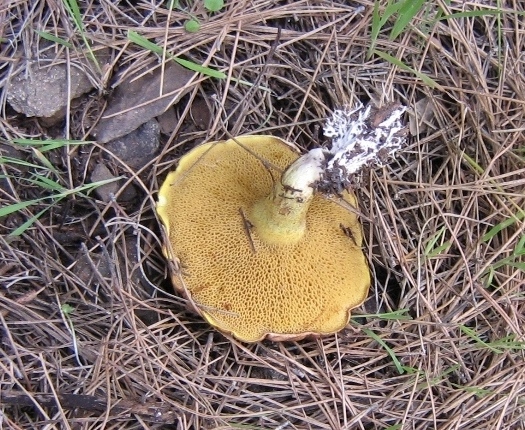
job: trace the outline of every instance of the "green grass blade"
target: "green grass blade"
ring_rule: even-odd
[[[0,208],[0,217],[2,217],[13,213],[21,210],[27,207],[38,203],[46,199],[46,197],[41,198],[37,199],[21,202],[16,203],[6,206]]]
[[[443,252],[447,250],[452,244],[449,240],[441,245],[435,248],[432,252],[427,255],[428,258],[431,258],[441,254]]]
[[[29,162],[15,158],[7,157],[0,157],[0,165],[5,165],[9,164],[13,165],[17,165],[25,167],[38,169],[42,169],[42,166]]]
[[[78,144],[93,143],[93,141],[80,141],[61,139],[52,139],[48,140],[34,139],[17,138],[12,140],[13,143],[23,146],[45,146],[51,144],[61,145],[60,147],[72,144]]]
[[[58,197],[65,197],[71,195],[78,194],[82,194],[86,193],[89,194],[92,190],[104,185],[117,181],[121,179],[125,179],[124,175],[118,177],[112,178],[99,181],[92,183],[82,185],[71,190],[65,190],[58,195]]]
[[[425,388],[427,389],[435,386],[439,384],[445,380],[449,381],[448,380],[447,376],[461,368],[461,364],[456,364],[448,368],[436,376],[427,380],[427,381],[418,384],[417,389],[420,390]]]
[[[448,15],[443,15],[439,20],[445,20],[463,18],[477,17],[490,16],[496,16],[504,14],[504,13],[513,14],[520,16],[525,15],[525,12],[511,11],[506,12],[501,10],[493,9],[489,10],[485,9],[480,10],[460,12]]]
[[[197,64],[188,60],[181,59],[176,57],[171,58],[182,66],[190,70],[212,77],[219,79],[223,79],[227,77],[225,73],[218,71],[208,67]]]
[[[445,229],[444,225],[441,229],[432,236],[430,238],[427,242],[427,243],[424,250],[425,256],[427,257],[432,253],[436,246],[436,243],[443,237],[445,230]]]
[[[54,200],[55,202],[71,195],[88,193],[94,189],[100,186],[122,179],[124,177],[117,177],[80,186],[70,190],[69,189],[65,189],[55,182],[46,177],[44,182],[48,181],[48,185],[56,184],[62,191],[55,194],[23,202],[19,202],[9,205],[0,208],[0,217],[2,217],[24,209],[30,206],[41,203],[48,200]],[[24,228],[27,229],[32,223],[25,222]],[[29,219],[36,220],[35,215]],[[44,177],[37,178],[42,180]],[[49,206],[44,211],[49,209]]]
[[[368,51],[367,57],[370,58],[375,48],[379,34],[382,29],[391,16],[397,12],[403,6],[403,2],[393,2],[389,1],[386,7],[382,16],[379,13],[380,1],[376,0],[374,4],[374,9],[372,14],[371,39],[371,45]]]
[[[408,66],[398,59],[386,53],[381,52],[376,50],[372,51],[380,57],[394,65],[398,66],[400,69],[408,71],[412,73],[417,77],[422,80],[425,84],[432,88],[440,88],[439,84],[435,81],[426,75]]]
[[[61,175],[58,171],[48,159],[44,156],[42,152],[35,148],[32,148],[33,152],[35,156],[40,162],[40,163],[50,171],[52,172],[58,177]]]
[[[49,178],[45,177],[41,175],[35,175],[35,179],[28,179],[28,182],[41,188],[56,192],[64,192],[65,188],[61,185],[55,181]]]
[[[49,207],[46,207],[38,213],[34,215],[27,220],[21,225],[11,232],[10,231],[9,236],[13,237],[22,235],[29,228],[46,212],[49,210]],[[58,202],[59,200],[55,201]]]
[[[17,145],[25,147],[38,148],[40,152],[47,152],[51,150],[57,149],[71,145],[83,145],[87,144],[94,143],[94,141],[81,141],[61,139],[42,140],[34,139],[13,139],[12,142]]]
[[[188,69],[202,74],[208,76],[220,79],[226,78],[226,74],[211,68],[204,66],[198,64],[188,60],[181,59],[170,54],[167,54],[169,58],[175,61],[182,66]],[[159,55],[162,55],[164,51],[163,48],[150,41],[146,38],[131,30],[128,30],[128,39],[132,42],[150,51]]]
[[[64,0],[64,4],[67,10],[74,22],[78,29],[83,33],[84,31],[84,27],[81,14],[80,9],[76,0]]]
[[[35,155],[42,164],[43,165],[38,165],[33,163],[18,159],[9,157],[0,157],[0,165],[16,165],[36,169],[42,171],[43,167],[47,170],[52,172],[58,177],[61,175],[58,171],[47,158],[42,155],[39,151],[34,148],[32,148]]]
[[[67,41],[52,34],[47,32],[36,30],[35,31],[41,38],[60,45],[64,46],[68,48],[73,48],[73,45]]]
[[[374,50],[381,28],[382,28],[381,23],[381,19],[379,15],[379,1],[374,2],[374,9],[372,13],[372,18],[371,33],[370,37],[371,41],[371,45],[368,51],[368,58],[370,57]]]
[[[483,397],[487,395],[494,394],[493,390],[484,389],[476,386],[464,386],[450,382],[449,382],[453,387],[472,393],[479,397]]]
[[[439,245],[436,244],[440,241],[443,240],[445,232],[445,227],[442,227],[438,232],[431,236],[426,245],[424,251],[425,258],[429,259],[439,255],[446,250],[452,245],[452,241],[446,241]]]
[[[255,85],[254,84],[248,81],[241,79],[233,77],[231,77],[230,80],[237,83],[241,85],[244,85],[249,87],[253,87]],[[276,96],[276,93],[270,88],[266,86],[260,85],[258,87],[259,91],[260,90]]]
[[[494,275],[496,272],[496,270],[500,268],[508,265],[509,266],[513,266],[515,263],[515,258],[511,256],[512,257],[509,257],[503,258],[494,263],[488,268],[486,273],[492,272]]]
[[[525,341],[516,341],[516,335],[512,334],[505,337],[494,341],[490,343],[491,345],[499,348],[517,351],[520,350],[525,350]]]
[[[524,219],[525,215],[525,210],[520,210],[519,212],[494,226],[480,239],[484,242],[488,242],[495,236],[503,230],[511,226]]]
[[[385,26],[384,25],[390,18],[392,16],[403,8],[405,2],[401,1],[389,1],[386,7],[383,15],[381,19],[381,26]],[[376,3],[377,5],[381,2],[377,1]]]
[[[425,2],[425,0],[405,0],[402,6],[399,10],[399,15],[393,27],[390,35],[390,39],[393,40],[399,36],[405,29],[420,10]]]
[[[376,318],[384,320],[412,320],[412,316],[408,315],[409,309],[405,308],[401,309],[391,312],[384,313],[368,314],[353,314],[354,317],[359,318]]]
[[[525,262],[509,262],[505,264],[511,267],[513,267],[522,271],[525,271]]]
[[[163,48],[157,45],[146,38],[131,30],[129,30],[127,34],[129,40],[134,43],[144,48],[145,49],[157,54],[162,55],[164,51]]]
[[[463,151],[462,155],[466,162],[474,171],[480,175],[484,173],[484,169],[471,157],[465,153]]]
[[[490,344],[484,341],[477,335],[475,331],[465,326],[460,324],[459,327],[461,331],[472,339],[477,344],[482,347],[488,348],[489,349],[495,353],[499,354],[503,353],[503,351],[499,349],[495,348]]]
[[[90,59],[97,68],[98,72],[102,72],[101,68],[88,40],[86,36],[85,27],[82,20],[82,15],[78,4],[76,0],[63,0],[63,4],[78,30],[85,45],[88,51]]]
[[[376,333],[369,329],[363,328],[363,331],[370,337],[376,341],[385,349],[392,359],[396,368],[401,375],[405,372],[405,368],[404,367],[399,360],[392,349],[386,344],[383,339],[376,334]]]
[[[516,256],[521,256],[525,255],[525,235],[523,236],[522,236],[516,245],[515,250],[514,248],[513,255]]]

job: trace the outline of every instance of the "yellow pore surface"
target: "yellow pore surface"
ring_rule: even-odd
[[[272,179],[268,170],[254,154],[283,170],[298,157],[297,153],[281,140],[270,136],[244,136],[236,139],[244,148],[234,141],[207,144],[197,147],[182,158],[176,171],[169,174],[159,192],[157,212],[167,231],[170,243],[166,248],[168,257],[180,259],[182,276],[172,276],[175,287],[180,291],[187,291],[202,315],[211,325],[244,341],[251,342],[268,337],[275,340],[296,339],[312,334],[329,334],[342,329],[348,322],[351,309],[361,304],[366,297],[370,283],[369,270],[361,248],[362,232],[357,216],[339,204],[320,195],[315,195],[307,214],[307,226],[305,236],[296,245],[269,245],[259,240],[256,229],[251,229],[251,243],[241,213],[248,214],[256,201],[270,194],[272,189]],[[346,194],[345,200],[352,205],[356,204],[354,194]],[[350,229],[352,238],[343,232],[342,226]],[[272,169],[273,176],[278,180],[281,172]]]

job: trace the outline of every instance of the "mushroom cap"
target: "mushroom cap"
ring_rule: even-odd
[[[361,248],[362,230],[356,215],[347,206],[356,207],[355,195],[346,191],[342,197],[328,198],[318,193],[314,196],[307,213],[305,236],[295,245],[271,245],[260,240],[256,232],[243,217],[255,203],[272,192],[273,178],[279,180],[282,170],[298,158],[298,152],[283,140],[269,136],[242,136],[232,140],[209,143],[196,147],[180,159],[177,169],[169,174],[160,189],[156,208],[169,242],[163,247],[166,258],[179,262],[180,269],[171,276],[176,289],[188,297],[196,309],[212,326],[243,341],[253,342],[268,338],[272,340],[297,340],[308,336],[334,333],[345,327],[350,317],[350,310],[360,305],[366,298],[370,284],[369,268]]]

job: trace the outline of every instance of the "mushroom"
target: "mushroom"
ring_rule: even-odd
[[[349,187],[351,178],[362,166],[383,161],[404,143],[404,134],[400,118],[405,109],[400,104],[392,104],[380,109],[360,106],[335,112],[334,117],[325,125],[325,134],[333,138],[332,149],[316,148],[301,156],[292,145],[276,137],[256,135],[242,136],[225,141],[208,143],[195,148],[181,158],[176,170],[169,173],[159,191],[156,209],[166,233],[164,252],[168,259],[178,263],[178,270],[173,271],[172,280],[176,290],[183,293],[207,322],[221,331],[242,341],[253,342],[267,338],[273,340],[296,340],[309,336],[335,333],[347,325],[351,310],[364,302],[370,285],[370,272],[362,248],[362,231],[357,215],[357,201]]]

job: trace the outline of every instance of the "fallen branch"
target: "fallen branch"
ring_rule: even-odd
[[[105,412],[110,407],[110,415],[114,418],[128,417],[132,415],[138,415],[155,423],[174,424],[176,417],[176,412],[173,407],[160,402],[144,402],[128,400],[119,400],[115,405],[108,405],[108,398],[89,395],[73,394],[59,394],[58,398],[51,394],[34,394],[28,395],[21,391],[10,391],[0,393],[0,403],[4,405],[29,406],[34,406],[36,402],[45,407],[58,407],[58,403],[64,409],[79,409],[90,412]]]

